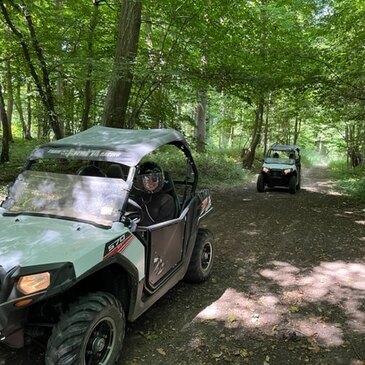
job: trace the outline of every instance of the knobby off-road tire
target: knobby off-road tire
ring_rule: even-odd
[[[52,334],[48,342],[45,359],[45,365],[112,365],[117,361],[120,355],[125,332],[125,316],[120,302],[111,294],[102,292],[93,293],[81,298],[70,306],[68,311],[62,315],[59,322],[53,329]]]
[[[259,174],[257,181],[257,191],[261,193],[262,192],[264,192],[265,188],[264,179],[262,174]]]
[[[295,194],[296,192],[296,184],[297,180],[295,176],[291,176],[289,180],[289,191],[291,194]]]
[[[211,273],[214,259],[214,254],[213,235],[211,231],[207,229],[198,229],[197,237],[187,272],[185,276],[185,281],[197,283],[202,282],[208,279]]]
[[[300,174],[297,178],[298,181],[297,182],[296,189],[297,191],[301,189],[301,178]]]

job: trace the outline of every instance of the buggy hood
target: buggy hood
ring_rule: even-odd
[[[127,232],[127,229],[120,224],[110,229],[102,229],[89,224],[52,218],[27,216],[26,215],[16,216],[3,216],[1,213],[5,210],[0,209],[0,229],[2,236],[0,247],[0,265],[7,271],[16,266],[39,266],[52,263],[63,262],[70,262],[74,263],[76,274],[79,275],[91,267],[99,263],[103,260],[104,250],[106,244]]]
[[[143,157],[161,146],[168,144],[173,144],[181,148],[187,157],[191,160],[191,154],[184,138],[180,133],[173,129],[156,129],[142,130],[122,129],[99,126],[95,126],[87,130],[71,136],[42,145],[33,151],[29,159],[32,160],[42,158],[77,159],[87,160],[104,161],[119,163],[128,166],[136,166]]]

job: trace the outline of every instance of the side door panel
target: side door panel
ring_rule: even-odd
[[[158,289],[168,277],[170,277],[182,264],[186,268],[189,262],[196,236],[198,223],[197,210],[198,199],[194,197],[183,211],[179,218],[169,221],[146,227],[138,227],[137,231],[145,243],[147,255],[146,260],[146,274],[147,278],[146,285],[146,289],[151,293]]]
[[[150,237],[150,247],[148,261],[149,262],[148,271],[149,284],[153,287],[161,280],[182,260],[183,246],[184,220],[178,220],[171,224],[161,227],[158,225],[149,227]]]

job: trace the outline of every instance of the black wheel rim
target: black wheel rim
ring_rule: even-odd
[[[115,341],[115,336],[116,330],[114,321],[110,318],[103,318],[91,327],[86,338],[84,355],[84,365],[107,365],[112,353]]]
[[[201,262],[201,267],[203,271],[205,271],[209,269],[211,263],[212,257],[212,246],[210,242],[206,242],[204,246],[202,251]]]

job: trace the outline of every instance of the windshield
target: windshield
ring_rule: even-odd
[[[289,159],[288,157],[280,158],[270,157],[266,157],[265,159],[265,163],[276,164],[294,164],[295,162],[295,160],[293,159]]]
[[[127,195],[127,184],[123,179],[86,176],[61,174],[28,170],[19,175],[13,186],[11,187],[8,199],[2,204],[8,213],[20,213],[52,215],[60,217],[87,221],[98,224],[111,226],[113,222],[119,220],[120,212]]]

